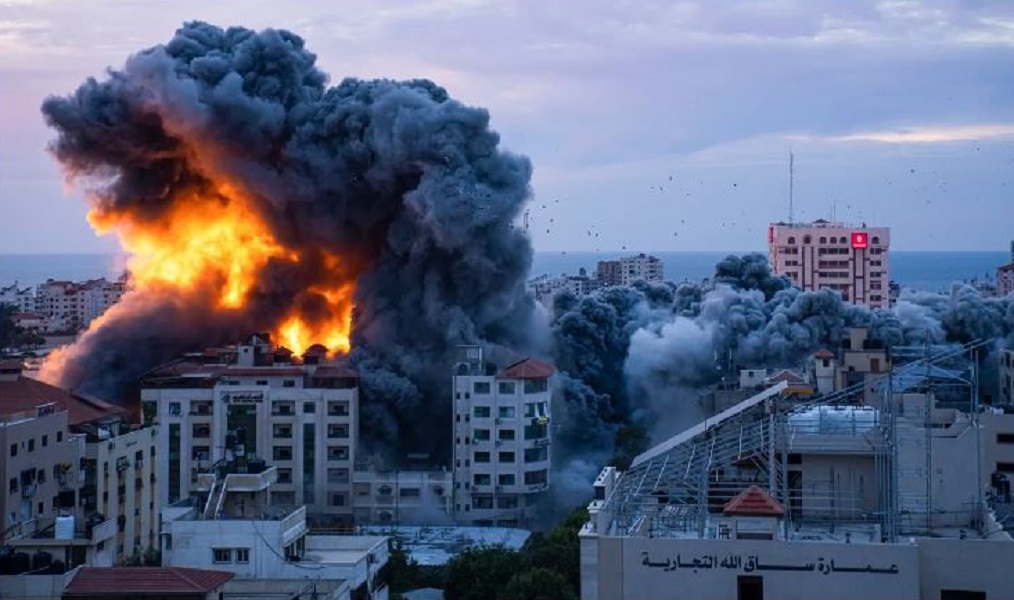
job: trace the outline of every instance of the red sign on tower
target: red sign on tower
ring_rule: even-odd
[[[853,249],[864,249],[868,247],[868,235],[864,232],[852,232],[851,237],[851,245]]]

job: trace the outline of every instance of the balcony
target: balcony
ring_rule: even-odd
[[[278,471],[277,467],[272,466],[259,473],[229,473],[225,475],[225,487],[227,492],[254,492],[263,491],[278,481]],[[218,476],[215,472],[197,474],[197,482],[193,487],[194,491],[201,492],[206,492],[211,490]]]

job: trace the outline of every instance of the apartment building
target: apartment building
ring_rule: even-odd
[[[8,304],[16,307],[19,312],[29,312],[34,311],[36,306],[35,295],[31,288],[20,288],[16,283],[10,286],[0,287],[0,304]]]
[[[452,377],[454,449],[453,479],[454,483],[454,512],[457,522],[508,527],[525,526],[533,516],[535,505],[550,486],[550,379],[554,373],[553,367],[539,359],[528,358],[499,369],[493,364],[484,362],[482,347],[464,346],[459,349],[459,358]]]
[[[769,260],[774,274],[789,276],[794,285],[805,291],[831,289],[840,292],[846,301],[880,308],[889,307],[891,302],[889,249],[890,245],[890,229],[885,227],[850,226],[839,222],[831,222],[820,219],[811,223],[778,223],[770,225],[768,234]]]
[[[126,275],[113,282],[103,278],[81,282],[76,282],[50,279],[36,288],[34,311],[43,314],[53,322],[62,324],[66,329],[76,329],[86,327],[120,299],[127,289]]]
[[[1014,407],[1014,350],[1010,349],[1000,349],[998,358],[999,366],[998,376],[999,384],[999,392],[997,404],[1010,407]]]
[[[597,265],[596,276],[602,286],[628,286],[639,280],[649,282],[659,282],[664,281],[664,263],[657,257],[641,253],[636,255],[629,256],[610,261],[600,261]]]
[[[84,564],[104,567],[157,547],[158,503],[154,473],[156,430],[129,425],[124,410],[95,398],[74,394],[22,375],[20,361],[8,360],[0,364],[0,395],[4,421],[0,433],[6,453],[2,474],[8,485],[2,508],[5,518],[4,543],[25,554],[40,552],[69,567]]]
[[[278,481],[269,494],[270,506],[278,508],[306,505],[311,515],[335,525],[352,524],[351,479],[358,435],[358,375],[344,364],[326,362],[326,348],[314,345],[298,360],[286,349],[271,346],[264,336],[252,336],[247,343],[186,355],[149,373],[141,381],[142,408],[146,418],[161,425],[158,451],[169,460],[160,461],[157,476],[162,503],[168,505],[193,494],[198,475],[221,463],[239,470],[266,462],[278,467]]]

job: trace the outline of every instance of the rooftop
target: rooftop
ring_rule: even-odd
[[[156,594],[163,596],[206,594],[217,589],[233,578],[234,574],[230,572],[177,567],[83,567],[65,589],[64,597],[87,596],[101,595],[107,597],[133,596],[139,594]]]
[[[500,372],[497,377],[502,378],[525,379],[543,379],[548,378],[554,374],[555,370],[553,366],[546,362],[535,358],[529,357],[509,365]]]
[[[69,424],[74,426],[107,418],[120,416],[126,413],[124,409],[94,397],[71,393],[62,389],[22,375],[18,375],[12,379],[0,379],[0,397],[3,401],[0,411],[0,415],[9,415],[34,410],[41,406],[54,403],[67,411]],[[3,369],[6,370],[6,360]]]

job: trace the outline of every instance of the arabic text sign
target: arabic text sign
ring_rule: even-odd
[[[727,554],[723,555],[713,554],[705,554],[693,556],[685,556],[681,553],[674,556],[654,557],[646,549],[642,554],[641,564],[645,567],[669,572],[679,570],[697,572],[701,570],[724,569],[750,573],[757,571],[789,571],[812,572],[828,575],[832,573],[863,573],[896,575],[901,571],[897,564],[884,565],[862,564],[851,565],[837,564],[834,558],[826,560],[820,555],[814,560],[801,563],[791,563],[779,561],[767,561],[760,559],[757,555]]]

